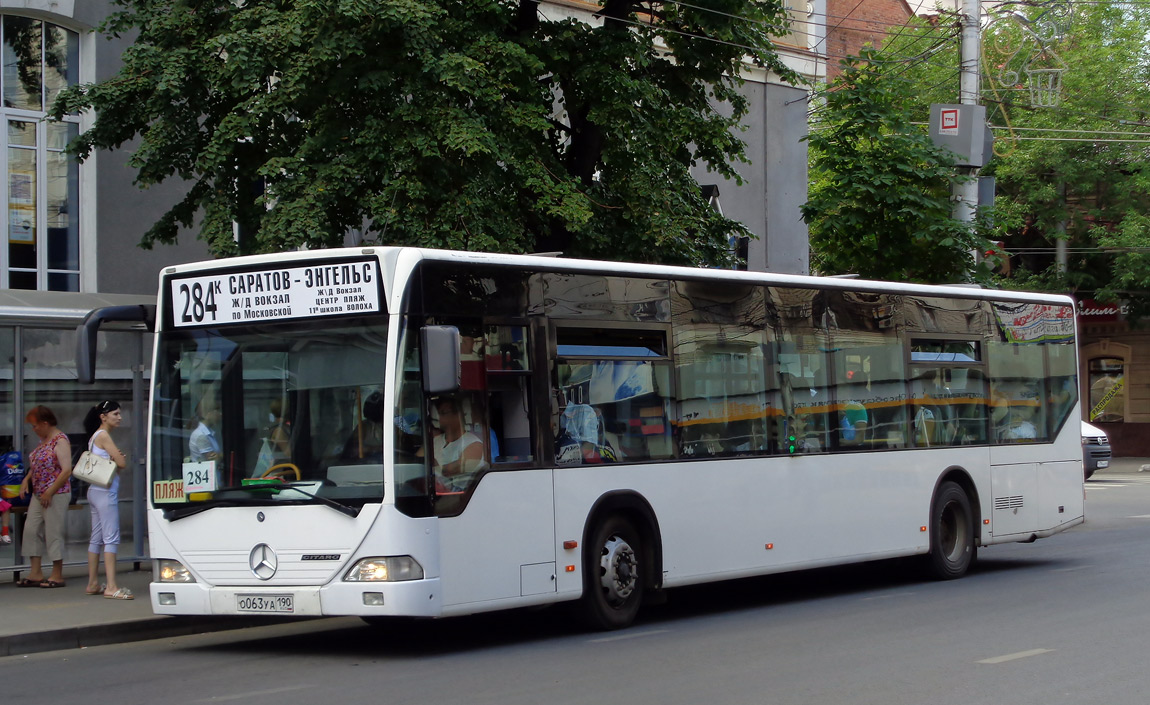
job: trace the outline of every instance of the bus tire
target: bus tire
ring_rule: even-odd
[[[939,580],[949,580],[962,577],[973,563],[976,551],[974,538],[975,526],[970,501],[965,491],[956,483],[948,481],[940,485],[931,510],[930,547],[927,566],[932,577]]]
[[[584,555],[584,594],[579,604],[582,621],[595,630],[611,630],[627,627],[634,621],[642,601],[646,579],[643,551],[639,534],[630,521],[618,515],[611,515],[598,526]]]

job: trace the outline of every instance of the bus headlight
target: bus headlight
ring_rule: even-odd
[[[193,583],[197,581],[190,572],[183,564],[178,561],[169,559],[158,559],[155,574],[158,578],[158,582],[165,583]]]
[[[344,577],[344,581],[359,582],[392,582],[424,579],[424,571],[418,562],[410,556],[390,556],[388,557],[374,557],[362,559],[355,564]]]

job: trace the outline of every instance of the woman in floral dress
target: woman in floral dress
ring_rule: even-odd
[[[29,576],[17,582],[19,587],[55,588],[64,586],[63,571],[64,534],[67,511],[71,497],[70,477],[72,469],[70,444],[67,437],[57,426],[57,418],[47,406],[37,406],[27,414],[26,419],[42,442],[29,455],[28,471],[20,487],[20,498],[35,494],[29,504],[21,552],[30,558]],[[43,577],[42,558],[46,556],[52,563],[52,571],[48,578]]]

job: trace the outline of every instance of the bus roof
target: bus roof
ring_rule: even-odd
[[[704,281],[723,281],[738,283],[910,295],[945,296],[953,298],[1064,305],[1074,306],[1073,298],[1060,294],[989,289],[968,285],[931,285],[850,278],[742,271],[721,269],[566,258],[554,256],[475,252],[408,247],[381,246],[377,247],[351,247],[254,255],[175,265],[164,268],[160,276],[231,267],[257,267],[287,260],[299,262],[324,259],[373,255],[386,262],[429,260],[486,266],[535,269],[544,271]]]

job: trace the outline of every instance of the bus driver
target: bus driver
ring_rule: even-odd
[[[444,485],[451,491],[458,491],[468,482],[466,476],[486,468],[485,450],[482,439],[472,432],[465,430],[460,406],[454,398],[442,397],[435,402],[438,418],[439,431],[432,440],[433,452],[433,464]],[[423,455],[421,449],[418,455]]]

